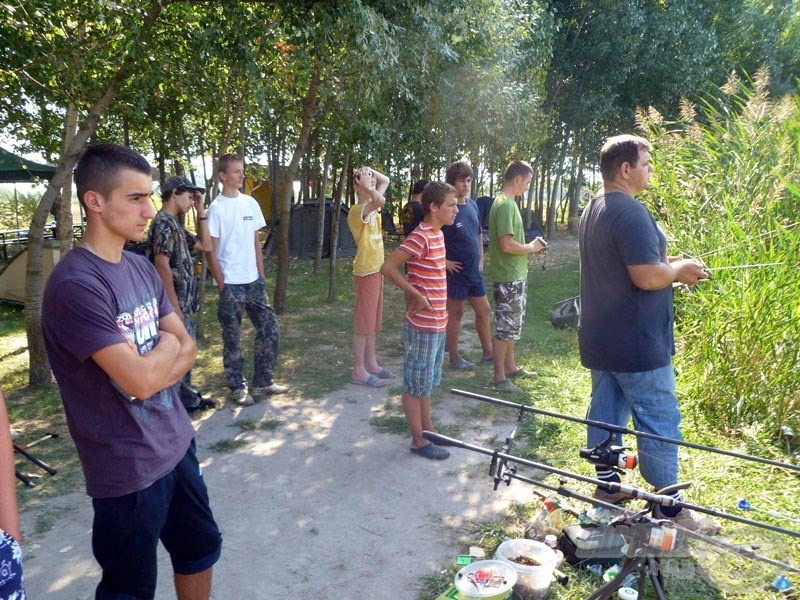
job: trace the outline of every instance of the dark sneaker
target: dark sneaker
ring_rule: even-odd
[[[430,443],[420,448],[410,448],[411,452],[429,459],[436,460],[442,460],[447,459],[450,455],[449,451],[433,443]]]
[[[717,521],[712,518],[707,516],[701,517],[689,509],[684,508],[674,517],[668,517],[668,519],[677,525],[693,532],[708,535],[718,535],[721,531],[721,526]]]
[[[632,498],[630,495],[623,492],[610,492],[598,486],[593,493],[593,497],[604,502],[611,504],[617,504]]]

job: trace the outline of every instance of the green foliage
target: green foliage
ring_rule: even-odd
[[[15,229],[28,227],[41,198],[41,194],[31,192],[15,191],[12,189],[4,186],[0,191],[0,229]]]
[[[752,425],[775,437],[783,424],[800,429],[800,373],[797,369],[800,349],[798,302],[800,295],[796,277],[800,236],[796,211],[800,194],[800,104],[794,99],[772,100],[766,91],[769,82],[763,71],[751,85],[733,79],[714,97],[708,98],[696,119],[694,107],[685,102],[682,122],[664,122],[655,111],[640,114],[641,123],[655,144],[656,179],[651,202],[671,237],[673,250],[702,259],[712,270],[713,280],[699,284],[691,293],[677,292],[676,317],[679,346],[677,366],[682,375],[682,391],[691,406],[719,426],[737,429]]]

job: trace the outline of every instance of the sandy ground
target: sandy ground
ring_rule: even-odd
[[[214,571],[213,598],[313,598],[317,597],[416,600],[420,578],[434,573],[468,550],[468,524],[501,515],[511,501],[529,501],[531,490],[519,484],[494,490],[488,471],[490,457],[454,447],[447,461],[432,461],[410,454],[408,437],[381,433],[368,420],[383,411],[388,397],[399,403],[399,386],[376,390],[349,385],[324,399],[305,399],[289,396],[242,409],[221,408],[196,421],[198,449],[214,511],[224,536],[223,554]],[[80,493],[51,500],[46,507],[23,513],[25,582],[30,599],[70,600],[92,598],[100,574],[90,550],[92,512],[89,498]],[[438,423],[460,422],[464,441],[487,447],[493,435],[502,440],[514,425],[512,414],[506,423],[465,425],[466,411],[478,402],[442,392],[433,407]],[[161,553],[157,599],[174,598],[169,558]],[[234,422],[246,419],[280,419],[286,422],[274,431],[242,431]],[[236,437],[248,442],[230,453],[211,452],[211,443]],[[46,534],[34,534],[36,517],[44,511],[56,516],[56,525]],[[490,378],[490,365],[481,365],[474,384]],[[475,331],[468,324],[464,341]]]
[[[430,461],[409,453],[409,437],[382,433],[368,421],[384,413],[387,399],[399,406],[401,380],[396,385],[377,390],[349,385],[323,399],[308,399],[290,395],[245,408],[223,407],[194,420],[200,459],[214,512],[224,537],[222,557],[213,570],[213,599],[277,599],[316,598],[417,600],[421,578],[436,573],[470,549],[469,525],[501,516],[511,503],[531,501],[532,489],[517,482],[494,491],[488,471],[490,456],[451,447],[451,457],[444,461]],[[81,493],[59,497],[22,515],[26,589],[31,599],[74,600],[92,598],[100,574],[91,552],[91,500]],[[468,411],[479,403],[441,390],[434,394],[434,418],[441,426],[458,422],[464,441],[487,448],[497,447],[514,426],[514,415],[494,424],[476,420]],[[552,239],[547,260],[548,269],[557,267],[578,251],[574,238]],[[157,600],[175,598],[169,559],[161,548]],[[471,310],[466,310],[461,345],[473,359],[480,353]],[[485,386],[491,377],[491,365],[482,364],[473,376],[465,376],[463,389],[489,394]],[[285,422],[275,430],[241,431],[236,421],[278,419]],[[241,438],[247,443],[230,452],[214,452],[208,447],[217,441]],[[35,534],[36,518],[43,514],[56,520],[54,527],[44,534]],[[386,365],[401,374],[401,364]]]

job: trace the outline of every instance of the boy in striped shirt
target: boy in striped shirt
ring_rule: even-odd
[[[410,300],[403,325],[404,347],[404,381],[402,401],[404,411],[412,437],[410,452],[430,459],[441,460],[449,458],[449,452],[440,446],[427,441],[422,435],[423,430],[435,431],[431,418],[431,390],[439,383],[445,345],[447,291],[445,249],[441,226],[453,224],[458,211],[456,193],[451,185],[439,181],[426,184],[422,194],[422,202],[425,218],[383,264],[380,272],[407,295]],[[399,267],[406,264],[408,279],[403,278]]]

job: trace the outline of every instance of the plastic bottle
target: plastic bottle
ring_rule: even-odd
[[[560,509],[560,505],[558,499],[552,496],[544,499],[542,508],[528,528],[528,537],[534,537],[540,539],[544,539],[548,534],[559,535],[566,525],[563,510]]]

